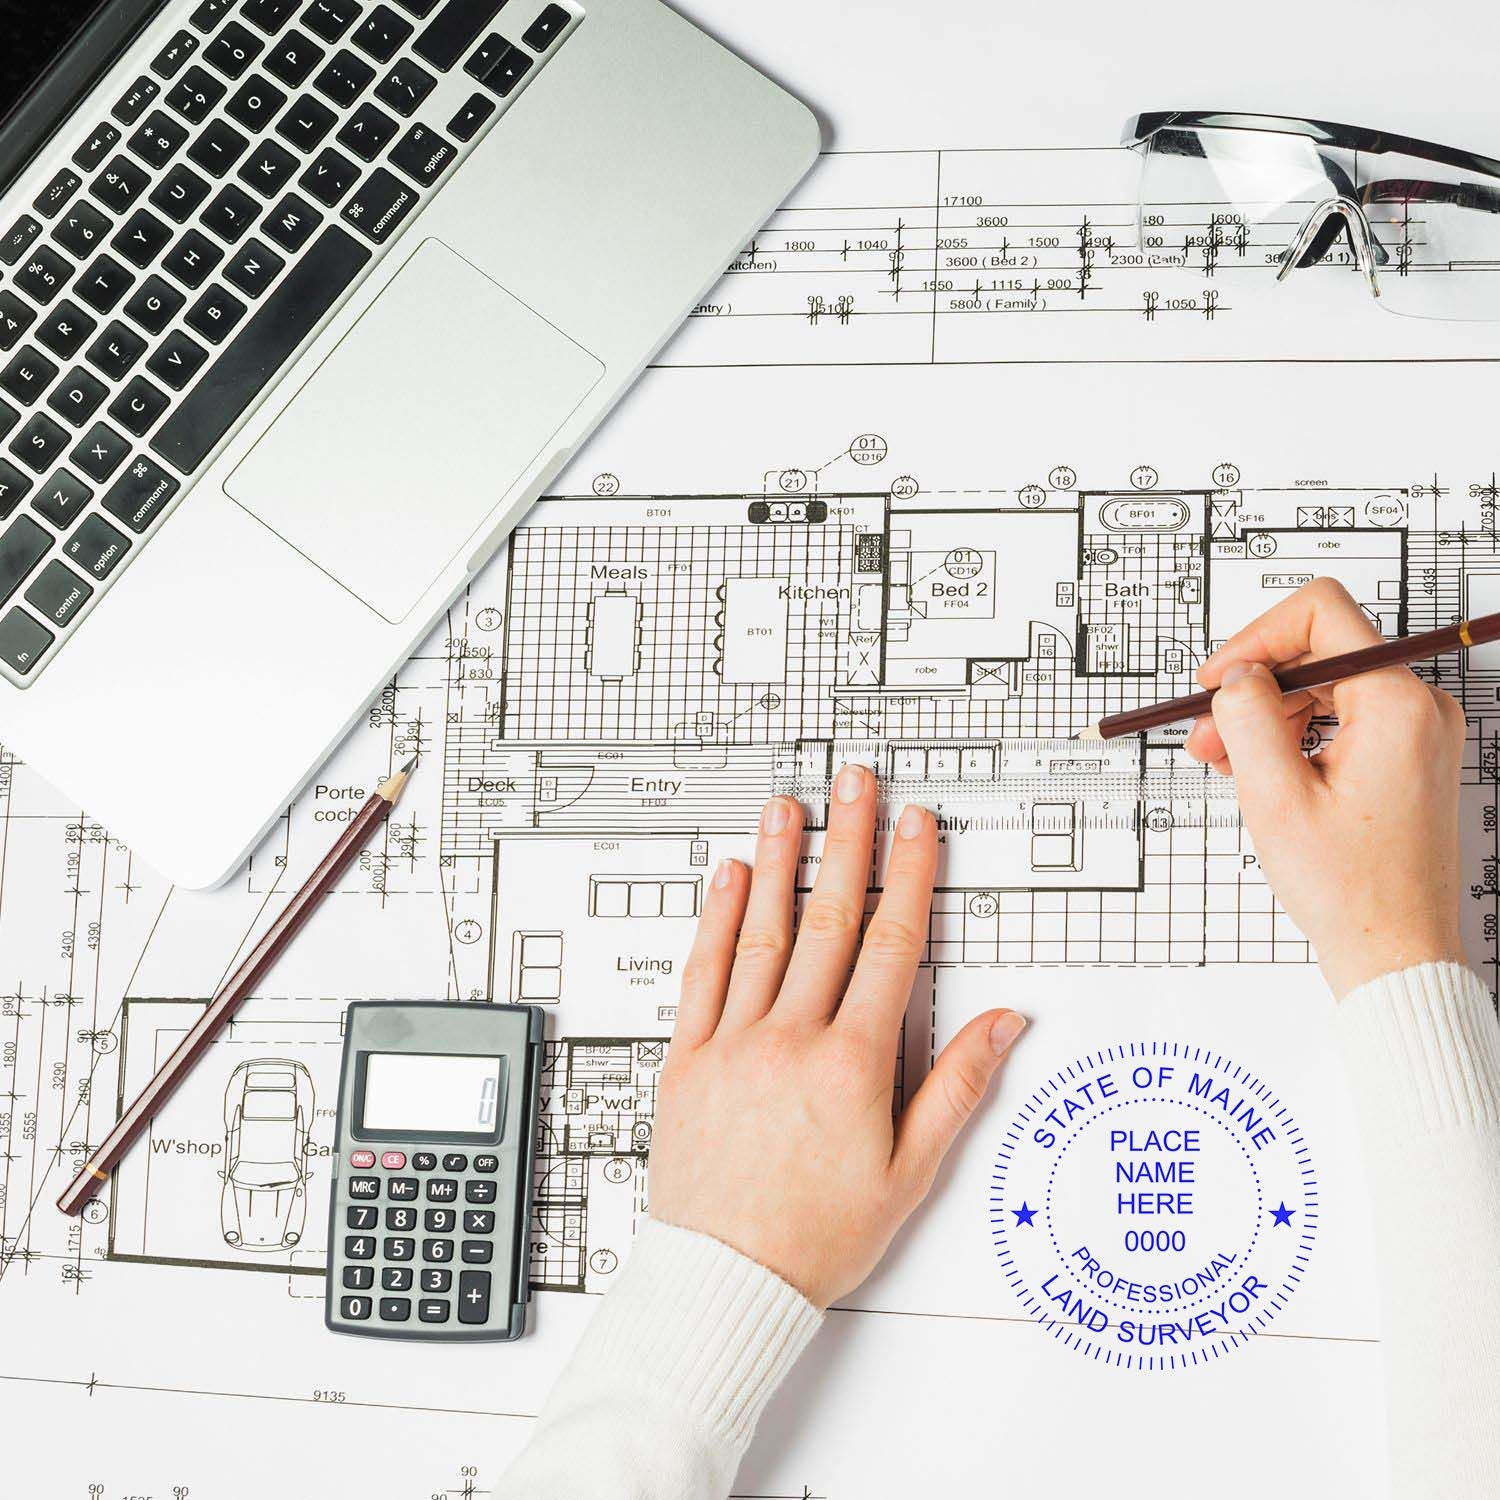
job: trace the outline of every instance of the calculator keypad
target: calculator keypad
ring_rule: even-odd
[[[345,1321],[383,1325],[393,1333],[406,1324],[414,1333],[425,1325],[484,1326],[490,1319],[497,1212],[488,1206],[497,1200],[498,1155],[477,1153],[358,1149],[347,1151],[342,1233],[339,1314]]]

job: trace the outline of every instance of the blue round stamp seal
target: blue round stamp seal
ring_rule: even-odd
[[[1208,1363],[1265,1328],[1293,1295],[1306,1270],[1318,1223],[1318,1188],[1309,1153],[1294,1117],[1266,1084],[1233,1060],[1203,1048],[1165,1041],[1114,1046],[1071,1063],[1039,1087],[1009,1124],[992,1172],[989,1222],[1001,1269],[1027,1312],[1065,1344],[1103,1363],[1134,1369],[1177,1369]]]

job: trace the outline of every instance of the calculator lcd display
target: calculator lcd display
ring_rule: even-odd
[[[503,1105],[505,1060],[499,1057],[373,1052],[365,1054],[364,1089],[360,1124],[366,1131],[430,1134],[458,1134],[492,1138],[498,1133],[498,1119]]]

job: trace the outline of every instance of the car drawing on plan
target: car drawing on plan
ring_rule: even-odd
[[[313,1113],[314,1092],[310,1075],[302,1063],[266,1057],[240,1063],[230,1076],[224,1099],[225,1150],[220,1215],[224,1242],[240,1250],[261,1252],[289,1249],[301,1242],[306,1213],[307,1149]]]

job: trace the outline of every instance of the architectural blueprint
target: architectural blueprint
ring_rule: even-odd
[[[1337,265],[1269,289],[1274,271],[1233,228],[1164,223],[1156,264],[1135,259],[1130,155],[1110,146],[1126,113],[1153,106],[1042,19],[1024,50],[1064,50],[1080,79],[1076,110],[1006,54],[990,7],[958,6],[959,30],[991,41],[965,58],[956,31],[911,39],[930,68],[900,67],[863,38],[911,28],[913,12],[869,4],[857,37],[835,16],[779,3],[738,22],[705,4],[701,17],[839,119],[838,146],[742,255],[639,387],[371,705],[367,717],[233,880],[210,894],[173,890],[30,768],[0,753],[0,1496],[238,1500],[356,1494],[382,1500],[486,1495],[625,1257],[650,1200],[646,1160],[681,968],[714,864],[750,854],[760,803],[783,791],[807,807],[806,886],[814,879],[831,773],[852,757],[878,769],[890,818],[910,799],[934,808],[943,834],[940,885],[899,1057],[903,1092],[968,1016],[1003,1001],[1034,1020],[1005,1077],[885,1266],[838,1310],[769,1412],[738,1482],[743,1496],[868,1500],[924,1495],[1182,1494],[1209,1473],[1222,1496],[1381,1494],[1379,1334],[1360,1159],[1311,951],[1268,892],[1227,782],[1185,757],[1182,726],[1105,747],[1072,739],[1102,713],[1184,691],[1216,642],[1312,576],[1335,575],[1388,636],[1500,608],[1500,459],[1490,422],[1500,334],[1386,317]],[[1318,1166],[1323,1208],[1315,1257],[1273,1329],[1204,1371],[1147,1375],[1097,1368],[1044,1335],[997,1269],[986,1196],[997,1143],[1026,1095],[1075,1056],[1167,1037],[1238,1057],[1292,1106]],[[535,1331],[517,1345],[439,1348],[338,1338],[322,1328],[324,1224],[344,1007],[354,999],[524,1000],[549,1012],[532,1236]],[[422,760],[397,813],[79,1221],[55,1213],[54,1196],[393,761]],[[1500,956],[1500,647],[1425,669],[1464,702],[1465,933],[1473,962],[1493,984]],[[244,1102],[250,1089],[275,1099],[285,1189],[250,1195],[236,1182]],[[1342,81],[1314,113],[1365,119],[1374,103]],[[1134,22],[1088,4],[1093,32],[1128,50]],[[1150,52],[1153,71],[1202,60],[1176,31]],[[1378,121],[1484,149],[1457,124]],[[275,734],[274,706],[246,703],[243,732]]]

